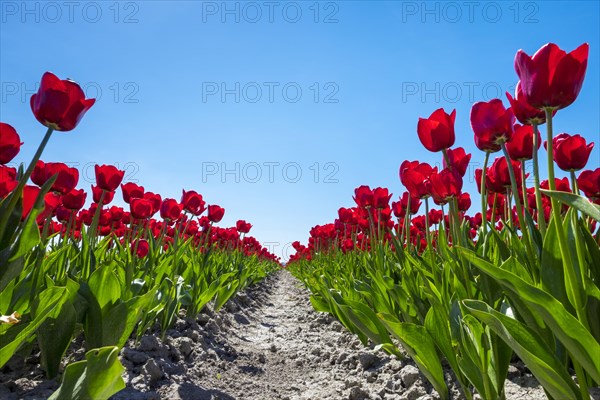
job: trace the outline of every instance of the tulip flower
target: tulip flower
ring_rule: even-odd
[[[41,189],[39,187],[30,185],[26,185],[23,189],[23,204],[22,215],[21,220],[25,220],[31,211],[39,194]]]
[[[208,220],[211,222],[216,223],[220,222],[223,217],[225,212],[224,208],[221,207],[217,205],[211,205],[209,206],[208,207]]]
[[[453,110],[451,114],[447,114],[442,107],[432,113],[428,119],[420,118],[419,119],[417,127],[417,131],[420,141],[426,149],[432,152],[438,152],[449,148],[454,145],[455,139],[455,135],[454,126],[456,114],[456,110]]]
[[[72,168],[63,163],[58,162],[54,163],[47,163],[43,164],[43,172],[39,171],[38,182],[33,182],[41,186],[48,180],[56,174],[57,178],[51,188],[52,191],[56,191],[65,194],[74,189],[77,185],[79,178],[79,172],[76,168]],[[39,162],[34,169],[34,171],[40,166]]]
[[[145,258],[149,251],[149,242],[144,239],[139,239],[132,242],[130,246],[132,253],[134,250],[138,258]]]
[[[6,195],[12,191],[17,187],[18,183],[16,179],[16,175],[17,173],[16,169],[12,167],[8,167],[4,165],[0,165],[0,199],[6,197]]]
[[[505,109],[500,99],[494,99],[488,102],[479,102],[474,104],[471,110],[470,119],[476,145],[480,150],[493,153],[501,150],[501,143],[508,141],[513,133],[514,116],[510,108]]]
[[[87,194],[83,189],[77,190],[74,189],[67,193],[62,196],[62,205],[69,210],[73,210],[77,211],[81,209],[85,203]]]
[[[587,163],[591,152],[594,146],[593,142],[587,144],[585,139],[580,135],[570,135],[566,133],[561,133],[553,138],[552,142],[552,146],[554,154],[554,160],[558,166],[560,168],[565,171],[576,171],[584,168]],[[544,142],[544,146],[547,150],[547,142]]]
[[[182,205],[178,203],[175,199],[164,199],[160,207],[160,213],[161,217],[165,220],[175,221],[180,218],[182,209],[183,209]]]
[[[355,196],[352,197],[356,203],[359,207],[371,207],[373,204],[373,192],[369,186],[363,185],[355,189]]]
[[[471,159],[472,154],[466,154],[465,150],[461,146],[454,149],[447,149],[446,154],[449,164],[447,164],[445,156],[443,159],[443,168],[450,168],[457,172],[463,177],[467,171],[468,165]]]
[[[145,191],[144,187],[131,182],[125,184],[121,184],[123,199],[126,203],[130,203],[133,198],[143,198]]]
[[[245,222],[247,221],[242,220],[238,220],[236,223],[236,228],[239,233],[245,233],[243,234],[249,233],[250,229],[252,228],[252,224]]]
[[[434,171],[430,177],[430,188],[429,192],[437,204],[441,205],[445,204],[454,197],[458,197],[461,193],[463,182],[462,177],[456,172],[449,169],[444,169],[440,172]]]
[[[40,86],[38,92],[32,96],[30,102],[31,108],[36,118],[41,124],[58,131],[69,131],[74,129],[88,110],[94,105],[96,99],[86,99],[83,91],[78,84],[71,80],[61,80],[50,72],[46,72],[42,77]]]
[[[428,163],[417,163],[404,161],[400,168],[400,179],[412,197],[416,197],[422,199],[430,196],[430,177],[433,173],[437,173],[437,167],[433,168]]]
[[[541,48],[531,57],[522,50],[518,51],[515,58],[515,69],[520,79],[522,91],[526,102],[532,106],[539,109],[545,108],[560,109],[568,106],[574,102],[580,92],[586,72],[589,50],[589,46],[586,42],[568,54],[553,43],[548,43]]]
[[[104,190],[97,186],[91,185],[92,192],[93,196],[93,201],[96,203],[100,203],[101,198],[102,200],[102,204],[105,205],[111,203],[114,198],[115,192],[116,191],[108,191]],[[102,198],[103,192],[104,194],[104,198]]]
[[[525,125],[542,124],[545,122],[546,118],[544,110],[539,109],[532,106],[527,102],[522,92],[521,83],[519,80],[515,89],[515,95],[514,99],[507,91],[506,94],[507,98],[511,106],[513,113],[518,121]]]
[[[578,185],[580,190],[588,197],[597,203],[600,199],[600,168],[596,168],[595,170],[586,170],[581,172],[577,180]]]
[[[205,210],[205,204],[206,204],[201,195],[194,191],[187,191],[183,190],[181,201],[181,203],[186,211],[196,216],[201,215]]]
[[[125,172],[120,170],[114,166],[110,165],[95,165],[95,173],[97,186],[101,189],[105,191],[114,191],[118,188],[122,181],[124,176]]]
[[[509,155],[512,160],[518,161],[531,160],[533,157],[533,140],[534,130],[532,126],[515,124],[514,128],[514,132],[510,140],[505,144]],[[541,136],[537,131],[538,141],[537,139],[538,149],[541,142]]]
[[[15,129],[11,125],[4,123],[0,122],[0,164],[4,165],[11,161],[19,152],[22,143],[19,136]]]
[[[373,204],[375,208],[379,209],[383,209],[389,206],[389,201],[391,198],[392,194],[390,194],[387,188],[378,187],[378,188],[373,189]]]
[[[150,217],[155,213],[153,205],[151,201],[147,199],[143,198],[133,198],[130,203],[130,208],[131,216],[135,219],[146,219]]]
[[[159,211],[162,203],[162,199],[160,195],[152,192],[148,192],[144,193],[143,198],[149,201],[152,206],[152,214],[153,214]]]

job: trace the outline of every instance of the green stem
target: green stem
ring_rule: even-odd
[[[19,199],[22,195],[23,189],[24,188],[44,150],[51,136],[54,129],[49,127],[46,133],[26,171],[22,178],[20,180],[16,189],[12,193],[7,207],[0,219],[0,243],[3,243],[5,238],[7,225],[11,215]]]
[[[579,191],[577,181],[574,170],[570,170],[570,174],[572,190],[573,193],[578,195],[580,194]]]
[[[486,151],[485,156],[484,163],[482,171],[481,182],[481,203],[482,221],[483,235],[485,238],[487,231],[487,199],[486,180],[487,168],[489,160],[490,153]]]
[[[536,203],[537,215],[537,220],[540,230],[542,238],[544,238],[546,233],[546,224],[541,193],[540,188],[539,169],[538,150],[539,145],[538,140],[539,131],[537,123],[533,123],[534,134],[533,141],[533,163],[534,183]]]

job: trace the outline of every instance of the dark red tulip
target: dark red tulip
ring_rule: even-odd
[[[510,108],[506,109],[500,99],[494,99],[488,102],[479,102],[474,104],[471,110],[470,119],[471,125],[474,132],[475,143],[480,150],[488,152],[498,152],[501,148],[500,143],[508,141],[513,133],[514,116]]]
[[[225,212],[224,208],[221,207],[217,205],[211,205],[209,206],[208,207],[208,220],[211,222],[216,223],[220,222],[223,217]]]
[[[355,196],[352,197],[356,203],[359,207],[369,207],[373,206],[373,192],[369,186],[363,185],[355,189]]]
[[[525,125],[532,125],[533,123],[540,124],[545,123],[546,118],[544,110],[533,107],[526,101],[521,88],[521,82],[519,81],[515,89],[515,95],[514,99],[507,91],[506,94],[507,98],[511,106],[513,113],[518,121]]]
[[[143,198],[147,200],[152,204],[153,210],[152,214],[158,212],[160,208],[162,203],[162,199],[160,195],[152,192],[148,192],[144,193]]]
[[[430,177],[434,172],[437,173],[437,167],[433,168],[427,163],[416,163],[418,164],[403,162],[400,168],[400,176],[402,182],[412,197],[416,197],[422,199],[428,197],[430,194]]]
[[[486,182],[489,181],[489,185],[488,189],[498,193],[504,193],[506,190],[498,190],[500,187],[507,188],[511,186],[510,173],[508,168],[508,164],[505,157],[500,157],[495,159],[492,165],[488,168],[488,172]],[[518,187],[521,185],[521,167],[519,162],[511,161]]]
[[[5,123],[0,122],[0,164],[6,164],[9,162],[19,153],[22,143],[18,134],[14,128],[10,125]]]
[[[338,216],[341,222],[345,224],[349,224],[354,225],[357,223],[357,217],[353,209],[342,207],[338,209]]]
[[[120,170],[114,166],[110,165],[95,165],[95,169],[96,181],[98,187],[103,190],[110,191],[114,191],[118,188],[122,181],[125,172]]]
[[[65,194],[74,189],[77,185],[79,177],[79,171],[75,168],[68,167],[66,164],[58,162],[44,163],[44,177],[42,185],[48,180],[56,174],[57,178],[51,188],[52,191],[57,191]],[[33,183],[35,183],[39,185],[38,181]],[[36,164],[36,169],[39,164]]]
[[[82,208],[86,201],[87,193],[83,189],[77,190],[74,189],[68,193],[62,196],[62,203],[64,207],[70,210],[78,211]]]
[[[471,200],[469,193],[465,192],[459,195],[457,203],[458,203],[458,210],[464,212],[468,211],[468,210],[471,206],[472,203]]]
[[[130,203],[131,199],[136,198],[143,198],[145,191],[144,187],[131,182],[120,185],[121,187],[123,196],[123,200],[127,203]]]
[[[133,241],[130,246],[131,246],[131,252],[135,251],[138,258],[145,258],[149,251],[149,242],[144,239],[139,239],[134,241]]]
[[[410,196],[409,192],[404,192],[400,198],[400,202],[392,202],[392,208],[394,215],[398,218],[403,218],[406,214],[408,206],[409,195],[410,197],[410,214],[413,215],[417,213],[420,207],[421,203],[421,199],[419,198]]]
[[[568,106],[574,102],[580,92],[586,72],[589,50],[589,46],[586,42],[568,54],[555,44],[549,43],[541,48],[531,57],[522,50],[518,51],[515,58],[515,68],[520,80],[525,101],[535,108],[542,108],[547,107],[561,109]]]
[[[25,220],[31,211],[39,194],[41,189],[39,187],[30,185],[26,185],[23,189],[23,204],[22,215],[21,220]]]
[[[554,160],[561,170],[567,171],[583,169],[587,163],[591,152],[594,146],[593,142],[587,144],[585,139],[580,135],[570,135],[566,133],[561,133],[553,138],[553,144]],[[547,150],[547,142],[544,142],[544,146]]]
[[[182,205],[178,203],[175,199],[164,199],[160,207],[160,214],[162,219],[166,220],[175,221],[180,218],[182,209]]]
[[[16,176],[17,172],[15,168],[11,167],[8,167],[4,165],[0,165],[0,199],[5,197],[18,186],[18,181],[16,180]]]
[[[373,204],[375,208],[379,209],[383,209],[389,206],[389,201],[391,198],[392,194],[390,194],[387,188],[378,187],[378,188],[373,189]]]
[[[201,215],[205,210],[205,204],[206,204],[201,195],[194,191],[187,191],[183,190],[181,202],[185,210],[196,216]]]
[[[595,201],[598,201],[600,198],[600,168],[596,168],[595,170],[588,170],[582,171],[577,179],[577,181],[579,188],[586,196]]]
[[[152,202],[150,200],[142,198],[135,198],[131,200],[130,204],[130,208],[131,216],[135,219],[146,219],[150,217],[155,213]]]
[[[511,159],[516,161],[531,160],[533,157],[533,140],[534,130],[531,125],[523,125],[515,124],[514,128],[514,132],[510,140],[506,144],[508,153]],[[538,131],[538,149],[541,144],[541,137]]]
[[[432,152],[437,152],[449,148],[454,145],[455,139],[455,133],[454,126],[456,114],[456,110],[453,110],[451,114],[447,114],[442,107],[432,113],[429,118],[419,118],[417,129],[418,136],[421,142],[426,149]]]
[[[443,169],[441,172],[437,173],[437,171],[433,172],[430,177],[430,194],[437,204],[445,204],[454,197],[458,197],[461,193],[463,182],[462,177],[456,172],[449,169]]]
[[[92,192],[93,196],[93,200],[95,203],[99,203],[103,193],[104,193],[104,197],[102,200],[102,204],[105,205],[111,203],[114,198],[115,192],[116,191],[106,191],[97,186],[91,185]]]
[[[37,120],[44,125],[55,130],[62,131],[69,131],[75,128],[85,114],[95,103],[95,99],[85,99],[85,94],[78,84],[70,80],[61,80],[50,72],[46,72],[42,77],[38,92],[32,96],[30,102],[31,108]]]
[[[447,165],[445,156],[443,159],[443,168],[449,168],[449,167],[464,177],[466,172],[472,155],[470,154],[466,154],[464,149],[462,147],[458,147],[454,149],[448,149],[446,153],[449,161],[450,165]]]
[[[236,223],[236,228],[239,233],[245,233],[243,234],[249,233],[250,229],[252,228],[252,224],[245,222],[247,221],[242,220],[238,220]]]

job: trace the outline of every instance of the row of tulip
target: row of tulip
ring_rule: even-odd
[[[51,399],[105,399],[124,387],[118,353],[132,335],[137,338],[157,325],[163,336],[181,312],[193,319],[209,301],[218,309],[239,290],[261,279],[279,266],[278,259],[249,234],[252,225],[240,219],[233,228],[216,227],[226,211],[218,205],[207,205],[200,193],[184,190],[180,200],[165,198],[131,182],[123,183],[124,172],[112,165],[95,165],[96,183],[89,192],[78,188],[79,171],[59,162],[42,162],[39,157],[54,130],[71,131],[95,101],[86,98],[77,83],[46,73],[42,78],[40,90],[30,98],[34,116],[49,129],[27,169],[7,166],[20,151],[22,143],[18,132],[10,124],[0,123],[0,369],[16,354],[25,356],[33,351],[40,351],[41,366],[49,379],[60,375],[65,354],[74,339],[83,335],[87,352],[85,360],[69,364],[62,374],[62,384]],[[111,204],[119,188],[127,209]],[[93,201],[89,207],[84,207],[90,193]]]
[[[415,160],[401,163],[399,178],[407,191],[389,205],[392,196],[387,189],[362,186],[355,190],[355,207],[339,209],[336,221],[312,228],[307,246],[294,242],[296,252],[288,266],[312,291],[311,302],[317,310],[332,313],[366,344],[369,340],[387,352],[402,356],[400,347],[413,359],[443,399],[449,398],[442,363],[449,365],[468,400],[477,392],[484,399],[503,399],[509,364],[515,355],[524,362],[543,387],[549,399],[590,399],[589,388],[600,384],[600,234],[596,224],[600,219],[600,168],[584,170],[594,145],[579,135],[554,134],[552,122],[557,113],[574,102],[583,84],[589,49],[587,43],[568,54],[553,44],[547,44],[531,57],[519,50],[514,65],[520,80],[514,97],[507,93],[509,108],[499,99],[474,104],[469,115],[476,145],[484,154],[484,167],[474,172],[481,195],[481,210],[467,215],[472,204],[470,195],[461,190],[471,155],[455,145],[455,111],[436,110],[427,118],[420,118],[417,125],[418,138],[428,151],[442,153],[443,170]],[[547,180],[540,182],[538,155],[541,144],[540,126],[546,123]],[[533,159],[533,185],[529,188],[524,162]],[[566,178],[555,179],[555,164],[570,175]],[[504,154],[489,165],[490,155],[500,151]],[[431,210],[430,199],[439,207]],[[424,213],[418,214],[424,202]]]

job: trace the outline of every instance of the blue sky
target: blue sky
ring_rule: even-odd
[[[532,54],[546,42],[554,42],[569,52],[586,41],[591,45],[586,79],[578,100],[555,118],[556,132],[578,133],[596,143],[587,168],[600,166],[600,80],[600,9],[598,1],[451,2],[375,1],[290,2],[134,1],[30,2],[0,1],[0,120],[15,126],[25,144],[15,162],[28,162],[46,130],[32,116],[28,101],[44,71],[75,79],[97,102],[74,132],[55,134],[41,159],[76,164],[83,170],[79,187],[89,189],[95,163],[116,164],[127,171],[126,177],[164,196],[179,199],[182,188],[198,190],[208,202],[226,207],[224,226],[243,218],[254,224],[252,234],[284,256],[292,240],[306,241],[310,227],[334,220],[339,206],[351,206],[353,189],[361,184],[389,187],[396,198],[403,190],[398,178],[398,167],[404,159],[439,162],[439,156],[423,149],[416,134],[417,120],[438,108],[457,109],[456,144],[473,152],[472,169],[480,167],[484,156],[474,146],[469,121],[470,108],[473,102],[504,96],[517,82],[513,61],[518,48]],[[473,194],[476,185],[469,179],[464,186]]]

